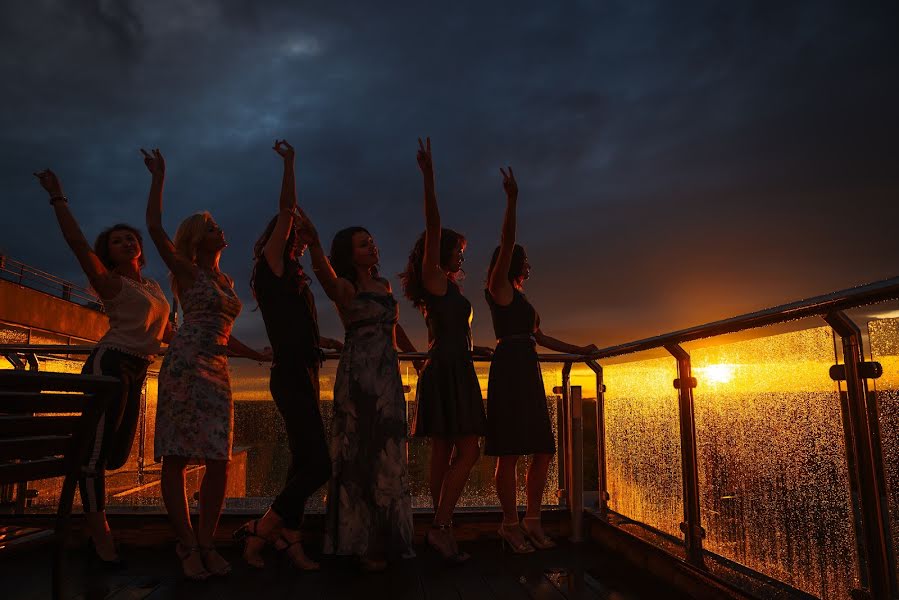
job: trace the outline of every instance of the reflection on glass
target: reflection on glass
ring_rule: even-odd
[[[850,589],[858,585],[856,570],[857,562],[838,389],[827,373],[835,360],[833,335],[827,326],[807,330],[692,350],[693,373],[699,383],[694,392],[702,524],[707,532],[704,548],[822,598],[848,598]]]
[[[235,413],[233,456],[226,502],[228,508],[264,510],[279,491],[286,477],[289,459],[287,440],[282,421],[269,392],[269,370],[267,366],[243,360],[232,360],[231,373]],[[156,361],[149,370],[136,437],[127,463],[120,469],[107,473],[107,504],[109,509],[137,509],[162,510],[159,482],[161,465],[154,461],[153,444],[160,361]],[[428,440],[410,438],[407,448],[413,505],[418,508],[431,508],[428,471],[430,455]],[[459,507],[493,507],[498,505],[493,480],[495,458],[485,456],[476,464],[459,503]],[[322,417],[327,432],[332,416],[333,386],[338,362],[332,360],[325,363],[320,372]],[[38,492],[31,505],[32,510],[55,511],[62,480],[47,480],[28,484]],[[543,365],[543,371],[551,420],[555,430],[557,423],[557,398],[551,389],[561,383],[561,366]],[[41,371],[79,373],[84,360],[39,357]],[[401,363],[403,383],[410,388],[406,395],[410,425],[414,416],[417,376],[411,364]],[[558,462],[552,461],[543,502],[548,505],[558,505]],[[202,465],[188,467],[187,483],[189,500],[194,503],[203,471]],[[519,463],[519,502],[525,503],[525,475],[528,463],[526,459]],[[309,510],[316,513],[324,510],[326,488],[322,489],[310,502]],[[489,363],[477,363],[476,368],[483,391],[486,396]]]
[[[659,358],[608,366],[604,367],[606,430],[607,469],[611,509],[625,516],[677,537],[682,537],[679,526],[683,519],[683,513],[679,427],[677,393],[672,382],[678,376],[674,358]]]
[[[899,318],[873,320],[867,324],[873,360],[880,362],[883,368],[883,375],[874,382],[878,404],[884,467],[887,484],[888,501],[894,556],[899,555],[899,460],[895,457],[899,456]]]

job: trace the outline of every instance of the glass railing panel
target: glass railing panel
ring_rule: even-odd
[[[899,318],[885,318],[870,321],[867,328],[869,335],[872,358],[883,366],[883,375],[875,381],[873,387],[877,395],[883,462],[887,486],[887,496],[893,551],[893,557],[899,556],[899,460],[895,457],[899,456]]]
[[[6,323],[0,322],[0,344],[24,344],[28,343],[28,339],[29,333],[28,329]]]
[[[604,366],[606,438],[609,507],[620,514],[678,538],[683,537],[678,525],[683,521],[683,511],[678,403],[673,381],[677,376],[676,360],[662,357]]]
[[[494,484],[495,458],[483,455],[483,440],[481,440],[482,456],[472,469],[468,481],[457,506],[461,508],[493,508],[499,506]],[[430,449],[428,440],[410,437],[408,447],[410,485],[412,490],[413,508],[428,509],[433,506],[429,488]],[[547,404],[554,433],[554,439],[558,439],[558,398],[553,392],[553,387],[561,385],[561,365],[548,363],[541,365]],[[543,501],[543,505],[559,505],[558,451],[550,466]],[[404,383],[411,388],[407,395],[410,432],[416,409],[415,394],[417,377],[410,363],[402,362],[401,367]],[[530,461],[524,456],[517,465],[518,501],[521,505],[525,504],[525,477]],[[489,362],[475,362],[475,368],[485,401],[490,402],[487,398]]]
[[[821,598],[848,598],[850,589],[858,586],[856,549],[839,392],[828,371],[835,361],[834,339],[830,327],[816,327],[807,329],[691,350],[693,373],[699,384],[694,391],[702,526],[706,528],[705,549]]]

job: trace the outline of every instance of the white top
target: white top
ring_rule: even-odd
[[[111,324],[108,331],[97,344],[150,360],[158,354],[169,316],[170,307],[165,295],[158,283],[151,279],[143,279],[142,283],[126,277],[121,277],[123,283],[120,291],[114,298],[102,301]]]

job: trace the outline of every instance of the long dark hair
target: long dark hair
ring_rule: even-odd
[[[508,273],[507,274],[508,279],[514,286],[515,282],[521,275],[523,271],[526,253],[522,245],[515,244],[513,250]],[[493,271],[499,256],[501,247],[497,246],[493,253],[487,273],[487,280],[489,284],[490,275]]]
[[[296,254],[299,246],[295,220],[288,235],[283,253],[284,275],[290,278],[309,280],[298,260]],[[278,214],[269,223],[254,245],[254,264],[250,279],[250,288],[255,299],[256,293],[255,287],[257,270],[260,260],[265,260],[264,253],[265,246],[273,233],[277,223]]]
[[[127,224],[120,223],[112,226],[102,231],[95,240],[94,247],[94,252],[105,266],[110,269],[114,269],[117,265],[112,261],[111,254],[109,250],[109,241],[111,234],[117,231],[126,231],[132,233],[138,242],[141,252],[138,263],[141,268],[145,265],[144,248],[142,236],[139,230]]]
[[[341,230],[336,233],[331,243],[329,261],[336,275],[350,281],[355,287],[357,283],[357,275],[353,260],[353,236],[357,233],[364,233],[370,236],[370,232],[366,229],[360,226],[353,226]],[[378,277],[377,264],[372,269],[371,273],[374,278]]]
[[[405,271],[399,274],[402,284],[405,297],[412,301],[413,305],[421,311],[424,307],[424,299],[426,291],[422,281],[422,269],[425,241],[425,233],[423,232],[416,242],[410,254]],[[441,228],[440,257],[440,266],[444,268],[450,261],[457,244],[466,244],[466,239],[462,234],[447,228]],[[456,282],[464,276],[464,272],[460,270],[457,274],[447,272],[447,276],[450,281]]]

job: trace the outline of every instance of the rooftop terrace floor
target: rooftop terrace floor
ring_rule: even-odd
[[[116,529],[122,542],[120,550],[128,568],[115,574],[91,573],[86,567],[83,546],[74,545],[69,552],[67,598],[78,599],[152,600],[175,599],[208,600],[301,598],[305,599],[480,600],[524,600],[603,599],[626,600],[670,598],[675,600],[684,596],[592,542],[574,544],[563,537],[555,523],[547,529],[558,536],[558,548],[517,556],[502,550],[498,536],[487,524],[462,526],[460,546],[473,556],[462,566],[446,566],[434,552],[422,545],[426,524],[417,523],[416,558],[395,562],[386,572],[374,574],[361,573],[351,560],[323,557],[321,572],[297,572],[275,551],[266,554],[267,564],[264,570],[251,569],[241,559],[237,544],[221,542],[220,551],[235,567],[230,575],[200,583],[182,579],[164,518],[129,519],[129,530]],[[12,553],[0,553],[0,595],[7,600],[34,600],[50,598],[51,546],[47,543],[37,543]],[[320,537],[313,532],[306,545],[310,554],[316,556]],[[241,523],[238,519],[230,519],[223,525],[222,538]]]

